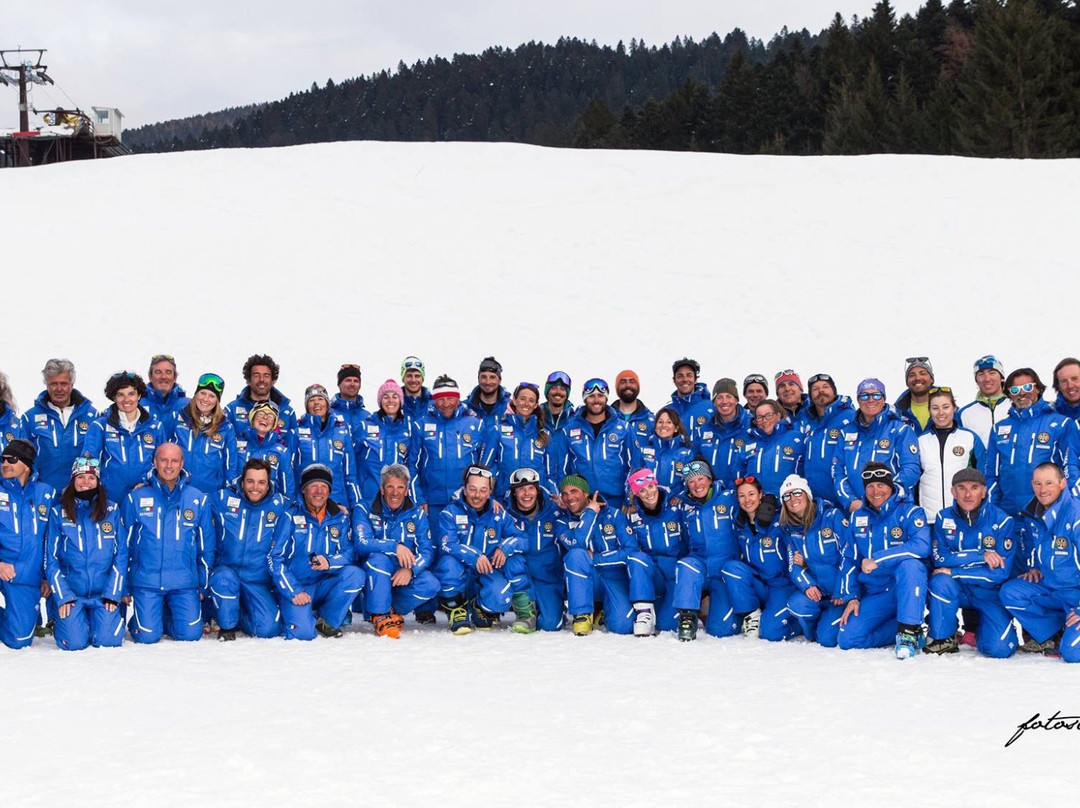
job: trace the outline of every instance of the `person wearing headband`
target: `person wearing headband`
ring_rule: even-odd
[[[840,620],[838,646],[843,650],[881,647],[893,644],[896,657],[901,660],[915,656],[925,643],[922,626],[927,594],[927,559],[931,552],[930,530],[924,511],[901,496],[891,466],[872,460],[864,465],[860,473],[865,503],[851,515],[841,570],[839,596],[845,605]]]

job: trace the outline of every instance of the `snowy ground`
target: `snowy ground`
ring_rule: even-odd
[[[833,373],[845,393],[871,373],[899,393],[904,356],[930,354],[940,382],[972,396],[971,359],[988,351],[1048,373],[1062,355],[1078,352],[1070,303],[1075,296],[1075,213],[1080,161],[1032,162],[893,157],[795,159],[631,152],[575,152],[506,145],[347,143],[287,149],[160,155],[1,173],[5,346],[0,362],[24,407],[41,388],[38,371],[49,356],[69,356],[79,368],[78,386],[98,403],[106,376],[122,368],[144,370],[151,353],[172,352],[187,386],[205,369],[223,373],[233,397],[248,353],[269,351],[282,363],[282,390],[295,398],[313,380],[329,384],[341,362],[360,361],[368,395],[412,352],[469,386],[480,358],[493,352],[503,363],[508,386],[563,367],[578,381],[632,367],[640,371],[645,402],[657,407],[670,392],[670,362],[686,353],[701,360],[706,380],[790,368]],[[338,641],[204,643],[64,654],[45,641],[21,653],[0,651],[0,743],[6,775],[0,805],[523,805],[812,804],[1014,805],[1076,793],[1077,731],[1030,732],[1006,750],[1003,743],[1034,713],[1080,714],[1076,669],[1048,659],[986,660],[973,655],[897,662],[889,650],[840,653],[806,645],[705,638],[693,644],[606,636],[410,633],[398,642],[374,639],[366,626]]]

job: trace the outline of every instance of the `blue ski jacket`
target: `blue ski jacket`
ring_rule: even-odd
[[[346,566],[357,564],[357,556],[353,529],[348,512],[331,499],[327,501],[321,523],[307,508],[301,498],[290,507],[278,521],[269,560],[272,578],[281,596],[291,599],[302,591],[312,594],[307,590],[324,578],[335,576]],[[329,564],[329,570],[316,570],[311,567],[310,558],[312,554],[325,556]]]
[[[724,564],[739,557],[739,548],[733,520],[738,510],[736,493],[732,490],[720,488],[714,481],[703,503],[689,496],[682,504],[684,522],[689,546],[689,554],[706,562],[707,577],[717,577],[721,575]]]
[[[800,415],[805,447],[804,476],[810,485],[814,498],[837,502],[837,495],[833,477],[833,465],[836,461],[844,429],[854,420],[856,413],[849,396],[840,396],[828,406],[819,418],[812,405],[805,408]]]
[[[859,415],[841,429],[842,444],[838,448],[837,461],[832,465],[834,484],[839,504],[847,509],[855,499],[863,500],[864,492],[861,471],[871,461],[882,462],[890,467],[901,489],[899,493],[912,496],[921,473],[917,437],[913,429],[886,405],[870,424],[865,424]]]
[[[128,566],[128,547],[118,504],[108,502],[103,520],[95,522],[92,517],[92,502],[75,499],[75,521],[68,519],[58,501],[51,507],[46,559],[46,577],[51,587],[57,604],[74,602],[79,598],[98,597],[118,604],[125,593],[125,582]]]
[[[780,486],[786,477],[793,473],[801,476],[805,449],[802,434],[787,421],[779,421],[770,435],[756,427],[751,430],[740,454],[738,476],[753,476],[758,480],[766,494],[778,495]]]
[[[38,480],[33,471],[24,487],[17,479],[0,478],[0,561],[13,565],[15,569],[15,576],[10,583],[33,586],[39,586],[44,575],[45,545],[50,511],[56,494],[52,487]]]
[[[846,602],[863,596],[884,591],[893,582],[893,571],[899,562],[908,559],[926,560],[931,552],[930,530],[923,510],[894,494],[877,510],[865,505],[851,515],[843,552],[839,597]],[[861,572],[861,560],[871,558],[879,567],[870,573]]]
[[[361,493],[361,503],[372,503],[379,494],[382,467],[396,463],[404,465],[410,472],[410,494],[414,500],[418,498],[418,475],[417,466],[421,445],[420,428],[414,421],[399,412],[395,419],[377,410],[359,425],[353,435],[357,458],[357,475]]]
[[[296,445],[293,463],[295,490],[299,491],[301,476],[304,468],[314,463],[324,464],[331,469],[333,476],[330,498],[352,509],[361,501],[356,475],[352,436],[348,425],[339,413],[330,412],[325,419],[306,413],[299,419],[296,432]]]
[[[35,444],[37,451],[35,469],[40,480],[58,490],[62,490],[68,483],[72,464],[75,458],[83,453],[83,445],[91,423],[98,415],[91,403],[77,390],[73,390],[71,397],[73,411],[65,427],[62,423],[59,414],[48,405],[47,390],[40,394],[31,408],[24,412],[21,418],[19,435]]]
[[[567,471],[584,477],[592,489],[598,491],[606,498],[621,501],[629,472],[631,446],[632,442],[627,424],[618,417],[612,408],[608,407],[606,419],[597,433],[585,417],[585,407],[577,411],[571,420],[568,430],[568,446]]]
[[[452,556],[470,570],[481,555],[489,557],[497,549],[502,549],[507,556],[525,551],[525,537],[518,529],[514,521],[505,509],[496,512],[490,499],[482,511],[478,511],[467,504],[463,497],[450,502],[439,515],[437,531],[441,554]]]
[[[779,524],[774,532],[782,535],[787,545],[790,558],[797,552],[803,556],[803,564],[797,566],[792,562],[790,569],[790,580],[803,592],[812,587],[817,586],[824,597],[837,597],[839,578],[842,562],[842,550],[848,527],[844,514],[827,500],[817,499],[814,518],[808,529],[796,523]]]
[[[397,545],[402,544],[412,551],[415,557],[413,568],[414,573],[432,567],[436,555],[427,514],[407,497],[400,508],[392,510],[380,494],[369,504],[361,504],[354,516],[354,524],[364,524],[366,529],[357,530],[357,550],[360,557],[365,558],[371,554],[378,553],[396,557]]]
[[[435,513],[447,505],[456,491],[461,487],[464,471],[470,465],[481,461],[484,455],[484,440],[488,437],[482,432],[481,421],[464,404],[460,404],[448,420],[432,405],[428,412],[417,424],[420,431],[420,449],[417,461],[422,502],[428,504]]]
[[[252,503],[238,486],[218,490],[210,499],[216,539],[216,566],[234,569],[240,581],[271,585],[269,554],[276,530],[281,521],[288,519],[289,504],[283,496],[275,491],[271,481],[271,490],[257,503]]]
[[[548,433],[548,445],[541,445],[538,419],[532,416],[526,421],[519,414],[511,412],[502,417],[489,439],[489,445],[485,446],[484,462],[494,471],[496,480],[495,491],[501,493],[508,491],[510,476],[517,469],[525,467],[533,469],[539,474],[542,488],[550,493],[557,493],[558,473],[551,465],[551,458],[548,452],[552,435]]]
[[[735,479],[738,475],[742,451],[748,439],[752,425],[752,416],[742,405],[737,405],[736,414],[732,421],[724,424],[716,414],[693,432],[695,448],[700,455],[710,463],[714,473],[714,479],[719,480],[726,488],[733,488]]]
[[[141,406],[160,422],[164,424],[170,423],[173,415],[186,407],[190,402],[190,398],[186,396],[184,389],[179,384],[175,384],[166,396],[154,387],[147,387],[146,393],[140,400]]]
[[[1021,515],[1022,544],[1026,555],[1026,566],[1031,569],[1038,569],[1042,574],[1042,583],[1052,589],[1080,589],[1080,501],[1066,489],[1050,507],[1045,509],[1033,500]]]
[[[950,568],[952,578],[966,583],[984,586],[998,586],[1011,578],[1015,559],[1020,550],[1020,526],[1005,511],[985,501],[977,511],[968,514],[955,504],[939,511],[937,520],[931,527],[932,555],[935,568]],[[991,570],[985,560],[985,553],[992,550],[1004,558],[1006,566]]]
[[[274,471],[273,478],[274,490],[288,500],[293,499],[295,494],[293,477],[292,460],[288,446],[284,438],[277,431],[270,431],[261,441],[255,430],[249,426],[241,427],[241,432],[237,436],[238,467],[241,471],[249,458],[261,459],[270,464]]]
[[[165,427],[144,409],[139,407],[139,419],[131,432],[120,425],[119,414],[114,404],[91,423],[83,448],[83,454],[100,460],[101,481],[109,497],[114,497],[119,502],[139,484],[145,482],[152,468],[154,454],[158,445],[166,442]]]
[[[239,454],[234,426],[226,419],[220,424],[216,435],[212,438],[205,432],[194,428],[188,410],[181,410],[173,415],[165,425],[166,439],[177,444],[184,450],[184,467],[191,475],[191,483],[198,489],[210,494],[218,491],[236,480],[240,472]]]

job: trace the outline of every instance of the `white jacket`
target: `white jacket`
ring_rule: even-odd
[[[943,448],[936,433],[932,427],[918,436],[919,455],[922,471],[917,488],[918,503],[926,513],[928,521],[933,525],[938,511],[953,504],[951,481],[955,473],[967,467],[973,467],[985,472],[987,453],[983,442],[973,430],[959,426],[948,435]]]

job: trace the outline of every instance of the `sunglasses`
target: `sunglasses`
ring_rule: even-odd
[[[351,363],[344,363],[339,367],[343,370],[348,369],[354,369],[360,372],[361,368],[359,364]]]
[[[115,380],[122,379],[134,379],[138,375],[133,372],[127,371],[121,371],[113,374],[110,378]]]
[[[536,383],[521,381],[523,382],[519,382],[518,387],[522,389],[527,389],[539,393],[539,387]]]
[[[752,484],[756,482],[756,477],[752,475],[749,475],[745,477],[736,477],[735,482],[736,487],[746,483]]]
[[[861,479],[865,482],[892,480],[893,476],[891,471],[887,469],[872,469],[870,470],[865,470],[861,472]]]
[[[857,397],[859,401],[867,401],[871,400],[876,401],[884,400],[884,394],[877,391],[867,392],[859,393]]]
[[[166,354],[156,354],[151,357],[150,365],[153,365],[163,361],[167,361],[175,365],[175,360],[173,356]]]
[[[583,390],[583,394],[587,396],[594,393],[598,393],[606,396],[609,392],[609,388],[607,382],[604,380],[599,378],[595,378],[587,381],[584,385]]]
[[[0,457],[0,462],[7,463],[12,465],[17,463],[22,462],[21,459],[9,454],[5,454]]]
[[[928,394],[932,395],[936,393],[952,393],[952,388],[947,386],[940,386],[938,387],[933,387],[929,389]]]
[[[1036,389],[1036,385],[1030,382],[1025,384],[1011,386],[1009,389],[1009,393],[1014,396],[1023,393],[1031,393]]]
[[[795,490],[782,494],[781,497],[782,502],[787,502],[793,498],[800,498],[805,496],[805,492],[801,490]]]
[[[547,377],[546,384],[548,386],[558,384],[564,385],[569,390],[572,386],[571,379],[568,374],[562,371],[554,371]]]
[[[925,356],[918,356],[916,357],[909,357],[905,359],[905,363],[910,366],[911,364],[918,363],[922,363],[929,362],[929,357]]]
[[[774,381],[779,381],[782,377],[787,376],[792,376],[797,375],[794,369],[786,369],[780,371],[776,373],[774,377]]]
[[[209,388],[215,392],[220,396],[223,392],[224,388],[224,381],[219,375],[211,373],[205,373],[200,376],[197,383],[197,387],[205,387]]]
[[[491,470],[478,466],[471,466],[467,469],[466,476],[480,476],[487,479],[493,479],[493,474]]]

